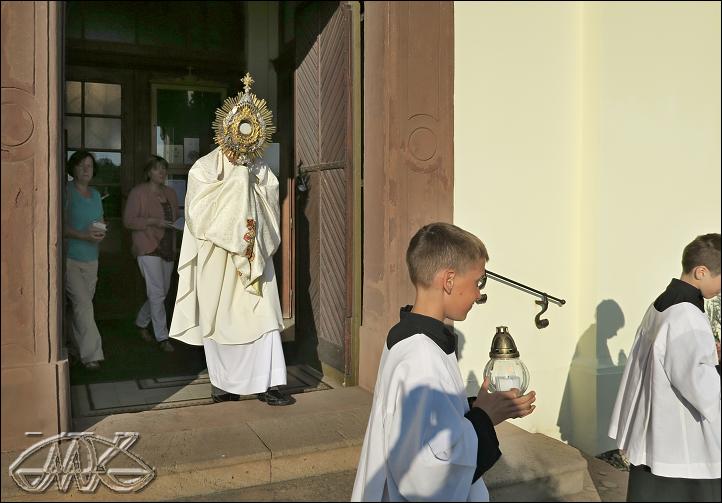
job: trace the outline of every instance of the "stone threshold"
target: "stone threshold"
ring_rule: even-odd
[[[101,485],[95,494],[82,494],[73,490],[61,495],[53,485],[45,493],[36,495],[23,492],[8,475],[8,466],[20,453],[2,453],[2,501],[126,501],[171,500],[352,470],[356,470],[373,396],[356,386],[295,395],[298,403],[285,407],[273,407],[256,400],[251,400],[113,415],[101,418],[89,417],[76,421],[75,431],[92,431],[111,439],[115,431],[139,432],[141,438],[129,449],[156,470],[156,478],[139,493],[125,494],[114,493]],[[599,501],[597,493],[589,490],[587,462],[576,449],[546,436],[527,432],[509,423],[497,426],[503,457],[484,477],[494,501],[572,501],[581,496],[588,501]]]

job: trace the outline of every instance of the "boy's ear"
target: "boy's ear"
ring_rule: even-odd
[[[701,280],[706,276],[709,271],[706,266],[698,266],[696,267],[695,267],[693,272],[695,280]]]
[[[450,269],[446,269],[448,270],[444,270],[442,274],[443,284],[442,286],[446,294],[451,294],[455,277],[455,271]]]

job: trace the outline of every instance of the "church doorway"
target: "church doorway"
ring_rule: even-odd
[[[162,155],[170,164],[168,184],[176,190],[182,206],[188,171],[196,159],[215,148],[211,126],[214,114],[225,98],[241,91],[240,79],[247,70],[255,80],[253,91],[268,102],[277,128],[269,154],[276,167],[280,185],[282,244],[274,259],[286,330],[282,333],[292,392],[307,391],[357,383],[356,336],[360,322],[361,261],[360,2],[67,2],[65,9],[65,63],[63,125],[66,156],[81,148],[93,151],[100,167],[93,183],[101,195],[110,230],[101,246],[95,312],[106,356],[100,370],[88,370],[76,364],[70,370],[73,417],[207,403],[211,400],[202,348],[175,343],[173,353],[162,352],[153,344],[142,341],[134,326],[135,314],[145,299],[145,285],[130,251],[130,233],[122,226],[122,214],[130,190],[143,180],[143,163],[150,154]],[[174,281],[166,303],[170,319],[175,295]],[[64,334],[68,333],[68,316],[64,316]]]

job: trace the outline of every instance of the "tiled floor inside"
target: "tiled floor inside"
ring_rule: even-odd
[[[211,394],[211,384],[206,370],[197,375],[182,376],[77,385],[70,387],[73,418],[100,416],[120,413],[208,404],[212,403]],[[287,385],[281,388],[286,392],[294,394],[328,389],[332,387],[323,381],[313,370],[301,365],[287,366]],[[256,399],[254,395],[240,398],[242,399]]]

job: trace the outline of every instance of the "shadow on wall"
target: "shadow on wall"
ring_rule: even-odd
[[[618,448],[607,434],[610,418],[627,358],[623,350],[620,350],[616,365],[613,361],[608,348],[608,342],[625,324],[624,314],[616,301],[608,299],[601,302],[596,308],[596,323],[589,326],[579,339],[570,367],[561,404],[557,423],[562,440],[590,455],[595,455]]]
[[[476,397],[483,381],[483,375],[479,378],[473,370],[471,370],[468,375],[464,383],[466,387],[466,393],[468,397]],[[461,360],[466,341],[466,337],[462,331],[455,327],[447,324],[447,327],[453,334],[456,340],[456,354],[457,360]],[[486,364],[486,360],[480,362],[476,362],[475,367]]]

